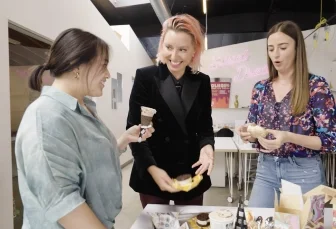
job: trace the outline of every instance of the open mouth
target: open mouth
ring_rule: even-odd
[[[105,86],[105,82],[107,81],[102,81],[100,82],[102,86],[103,88]]]
[[[174,67],[179,67],[181,65],[182,61],[177,62],[173,61],[170,60],[171,65]]]

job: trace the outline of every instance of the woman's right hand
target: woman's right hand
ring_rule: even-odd
[[[148,168],[148,171],[154,180],[155,182],[159,187],[161,191],[167,191],[171,193],[179,192],[179,190],[175,189],[173,186],[173,181],[164,170],[159,168],[156,166],[153,165]]]
[[[243,125],[238,127],[237,132],[242,140],[246,143],[249,142],[253,142],[257,139],[252,138],[251,134],[248,132],[247,131],[247,126],[249,125],[245,124]]]

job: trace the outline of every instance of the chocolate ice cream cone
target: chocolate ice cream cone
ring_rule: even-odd
[[[150,125],[153,117],[142,115],[141,116],[141,126],[146,127]]]
[[[156,112],[156,110],[155,109],[143,106],[141,106],[141,129],[139,137],[138,142],[141,142],[142,138],[142,135],[147,131],[145,130],[151,127],[151,122],[153,117]]]

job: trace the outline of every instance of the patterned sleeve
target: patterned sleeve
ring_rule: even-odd
[[[264,85],[262,81],[260,81],[255,84],[253,89],[252,92],[251,100],[248,117],[247,118],[247,123],[257,123],[258,109],[260,98],[261,91],[264,87]]]
[[[322,144],[321,151],[322,153],[331,152],[336,150],[336,110],[334,97],[327,83],[324,78],[316,76],[313,82],[311,89],[311,97],[312,111],[315,123],[316,129],[316,134],[320,137]]]

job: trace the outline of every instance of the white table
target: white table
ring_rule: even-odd
[[[163,205],[155,205],[149,204],[141,213],[136,220],[130,229],[154,229],[151,219],[151,217],[147,212],[157,212],[161,213],[168,212],[180,212],[180,224],[184,223],[184,222],[198,214],[202,212],[211,212],[215,210],[224,208],[220,206],[185,206]],[[270,208],[249,208],[253,212],[254,216],[262,216],[264,219],[274,214],[274,209]],[[325,218],[324,223],[325,223],[324,228],[327,229],[332,229],[332,209],[328,208],[324,211]],[[235,215],[238,208],[226,207],[225,208],[231,210]]]
[[[228,201],[231,202],[233,201],[233,185],[232,187],[233,181],[233,154],[238,152],[236,145],[231,137],[216,137],[215,140],[215,162],[214,169],[212,173],[211,178],[215,182],[218,176],[219,180],[222,176],[224,179],[224,188],[225,186],[225,177],[226,173],[225,169],[227,168],[228,170],[229,183],[230,195],[228,198]],[[229,157],[226,157],[228,153]],[[222,174],[221,170],[224,170]]]

